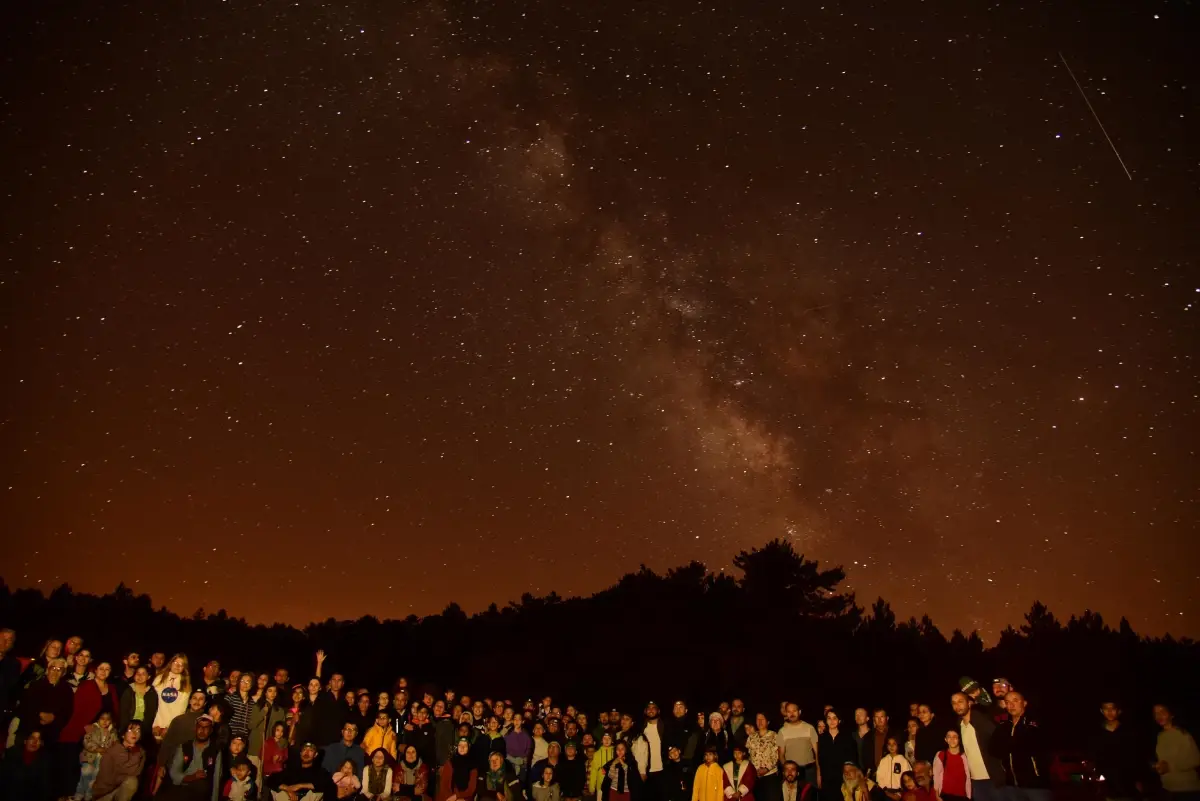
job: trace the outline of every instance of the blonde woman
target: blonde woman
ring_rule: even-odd
[[[152,726],[153,735],[157,741],[161,741],[174,718],[187,710],[191,686],[186,654],[178,653],[166,662],[154,680],[153,687],[159,697],[159,703]]]

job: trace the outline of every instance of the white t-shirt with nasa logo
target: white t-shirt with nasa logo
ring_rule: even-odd
[[[169,673],[164,677],[156,679],[153,686],[159,697],[159,702],[157,711],[152,727],[167,728],[175,717],[188,709],[189,694],[182,689],[181,684],[182,678],[180,674]]]

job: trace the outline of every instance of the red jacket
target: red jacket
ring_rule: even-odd
[[[73,712],[67,724],[60,732],[59,741],[63,743],[79,743],[84,735],[84,727],[94,722],[102,710],[102,694],[95,680],[88,680],[79,686],[74,695]],[[107,688],[115,721],[119,707],[119,703],[114,684],[109,681]]]

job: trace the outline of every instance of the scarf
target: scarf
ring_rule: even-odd
[[[367,785],[364,789],[371,795],[380,795],[384,793],[386,780],[387,767],[377,768],[373,764],[369,766],[367,774]]]
[[[401,785],[415,785],[417,780],[417,771],[422,763],[419,756],[416,761],[411,763],[406,760],[401,760],[400,764],[401,770]]]
[[[507,783],[507,771],[502,767],[499,771],[488,770],[486,778],[486,789],[493,791],[501,791],[506,789]]]
[[[628,792],[626,785],[628,770],[628,766],[620,763],[614,759],[609,768],[608,773],[608,777],[612,785],[612,791],[618,793],[623,793]]]
[[[451,758],[450,762],[452,770],[452,790],[457,792],[465,790],[470,782],[470,774],[473,769],[473,761],[469,755],[461,755],[456,752]]]

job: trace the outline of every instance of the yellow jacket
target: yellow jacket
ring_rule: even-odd
[[[367,731],[361,745],[364,753],[369,761],[371,754],[379,748],[383,748],[394,761],[397,757],[397,742],[395,733],[389,728],[380,729],[378,725],[373,725]]]
[[[588,792],[593,795],[597,792],[603,780],[604,770],[604,766],[614,758],[615,746],[598,746],[596,751],[593,756],[588,777]]]
[[[725,773],[721,765],[715,762],[711,764],[701,764],[696,769],[692,795],[692,801],[725,801],[724,790]]]

